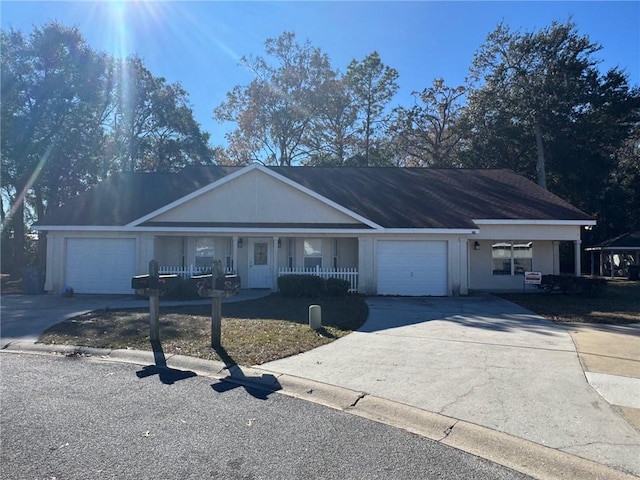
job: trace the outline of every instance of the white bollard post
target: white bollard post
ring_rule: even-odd
[[[318,330],[322,327],[321,314],[321,307],[318,305],[310,305],[309,308],[309,324],[310,328],[314,330]]]

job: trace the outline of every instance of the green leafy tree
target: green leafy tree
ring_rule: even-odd
[[[16,30],[2,31],[1,42],[2,55],[1,152],[3,208],[3,240],[13,237],[13,262],[16,269],[25,265],[25,221],[40,218],[51,208],[84,190],[97,179],[96,157],[102,149],[104,138],[101,126],[106,110],[105,90],[108,80],[105,74],[106,59],[89,48],[77,29],[65,27],[56,23],[49,23],[40,28],[35,28],[28,37]],[[5,198],[11,207],[5,216]]]
[[[107,127],[110,133],[111,170],[146,171],[176,171],[189,164],[206,164],[211,162],[212,152],[208,146],[209,134],[200,130],[199,124],[195,121],[188,99],[188,94],[178,83],[168,84],[164,78],[154,76],[144,65],[140,58],[133,57],[116,64],[114,69],[116,80],[112,97],[115,105]]]
[[[621,191],[621,203],[610,202],[605,198],[604,204],[612,207],[611,210],[624,217],[611,222],[613,234],[622,233],[621,229],[613,230],[618,225],[627,226],[626,231],[634,231],[640,229],[640,194],[640,123],[635,125],[632,134],[615,154],[616,158],[616,168],[612,176],[612,190]],[[610,236],[610,232],[604,232],[603,238]],[[615,205],[619,205],[623,208],[615,208]]]
[[[461,137],[457,127],[463,107],[462,102],[466,90],[464,86],[452,87],[446,86],[443,79],[436,79],[431,87],[426,88],[420,92],[413,92],[416,102],[412,108],[399,107],[394,111],[395,119],[389,130],[395,146],[402,158],[402,165],[409,166],[449,167],[457,165],[457,152],[460,146]]]
[[[359,132],[361,139],[361,151],[358,156],[361,160],[363,165],[368,166],[373,164],[371,152],[377,134],[384,130],[385,124],[390,115],[384,111],[398,89],[397,80],[399,76],[396,70],[383,64],[378,53],[374,51],[360,61],[353,60],[346,69],[345,80],[353,97],[358,110],[358,120],[360,124]]]
[[[312,143],[307,141],[307,134],[322,108],[321,93],[323,84],[335,77],[326,54],[308,42],[301,44],[297,42],[293,33],[286,32],[276,38],[267,39],[265,43],[266,57],[243,56],[240,63],[256,76],[247,86],[237,86],[227,94],[227,99],[214,110],[214,118],[219,121],[236,122],[237,129],[227,135],[229,147],[228,155],[235,164],[245,164],[256,160],[265,164],[291,165],[306,157],[318,153]]]
[[[186,92],[177,84],[168,85],[163,79],[154,77],[136,58],[122,64],[89,48],[79,30],[54,23],[49,23],[36,28],[28,35],[12,29],[1,33],[1,133],[0,138],[3,257],[3,268],[19,269],[25,265],[25,236],[28,224],[42,218],[50,209],[58,207],[112,172],[123,169],[138,170],[174,170],[188,163],[210,162],[211,156],[207,143],[208,134],[201,132],[188,105]],[[46,245],[40,241],[41,259]]]
[[[579,111],[575,108],[588,104],[588,96],[596,71],[596,62],[592,55],[601,48],[577,33],[575,25],[571,22],[562,24],[554,22],[551,26],[536,32],[513,32],[502,23],[488,36],[487,40],[475,54],[470,74],[473,81],[482,85],[479,89],[472,91],[469,100],[471,114],[475,113],[474,125],[502,125],[507,131],[511,128],[531,137],[535,146],[535,157],[528,160],[534,161],[538,184],[546,188],[547,184],[545,147],[558,122],[572,122]]]
[[[469,102],[460,125],[465,134],[461,158],[463,164],[476,167],[507,167],[533,179],[599,219],[614,205],[621,206],[624,202],[610,202],[624,191],[612,186],[619,161],[616,154],[631,135],[638,122],[639,106],[638,90],[629,88],[627,76],[616,68],[602,74],[597,67],[599,62],[593,56],[601,47],[578,33],[572,21],[564,24],[555,23],[537,32],[515,33],[502,24],[490,35],[475,57],[471,71],[475,86],[468,96]],[[624,229],[623,219],[604,223],[610,231]]]
[[[320,95],[322,99],[319,111],[313,120],[305,140],[310,152],[314,152],[306,163],[312,165],[330,165],[341,166],[356,155],[359,136],[357,122],[358,108],[346,82],[342,79],[335,79],[324,82]]]

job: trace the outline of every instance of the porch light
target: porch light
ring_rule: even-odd
[[[237,246],[238,248],[242,248],[243,244],[243,239],[244,238],[240,237],[237,242]]]
[[[478,251],[479,249],[480,251],[480,245],[478,241],[475,241],[474,244],[474,250]]]
[[[277,243],[277,247],[280,248],[282,247],[282,243],[281,238],[278,238]]]

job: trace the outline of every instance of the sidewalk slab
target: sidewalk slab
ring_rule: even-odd
[[[600,373],[585,372],[588,381],[598,392],[601,396],[611,404],[632,408],[640,409],[640,379]]]
[[[640,324],[619,325],[572,323],[563,323],[562,325],[571,335],[578,351],[585,370],[596,373],[601,373],[636,378],[640,378]]]

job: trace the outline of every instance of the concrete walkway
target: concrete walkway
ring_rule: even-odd
[[[359,331],[320,348],[295,356],[261,365],[267,371],[297,376],[366,393],[466,421],[525,439],[632,473],[640,476],[640,433],[588,383],[573,341],[566,329],[494,296],[460,298],[370,298],[367,302],[371,311],[368,320]],[[632,383],[630,394],[640,393],[640,383]]]

